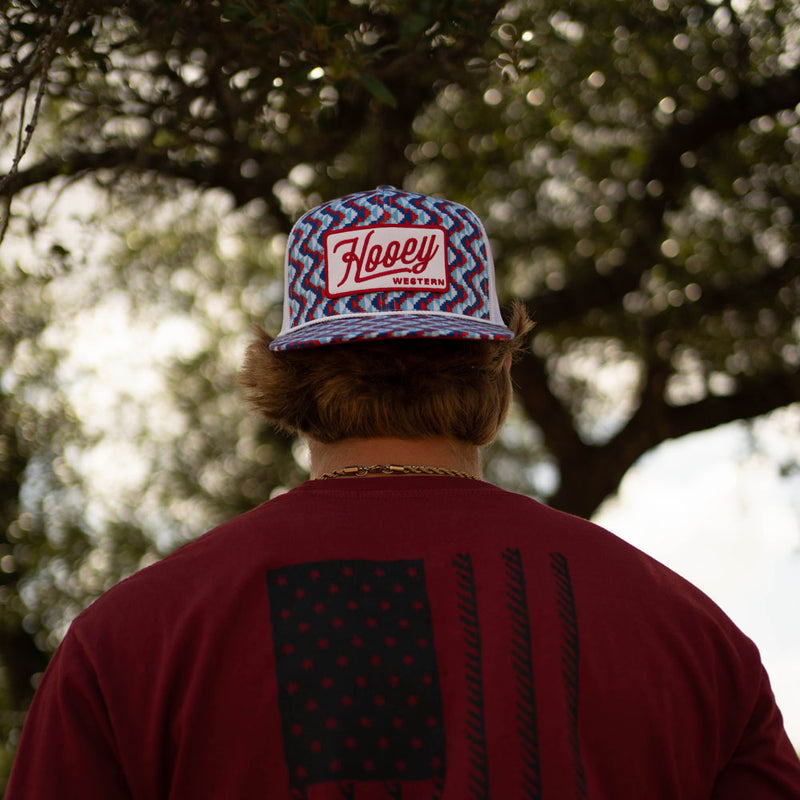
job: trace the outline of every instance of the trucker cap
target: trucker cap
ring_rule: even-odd
[[[288,238],[285,265],[285,288],[282,330],[269,346],[274,352],[339,343],[387,338],[424,338],[510,340],[514,335],[503,322],[497,297],[492,256],[486,232],[477,216],[465,206],[451,201],[404,191],[388,186],[331,200],[309,211],[296,222]]]

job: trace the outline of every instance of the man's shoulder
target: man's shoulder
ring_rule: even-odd
[[[194,539],[182,544],[169,554],[122,579],[94,601],[78,618],[80,626],[91,626],[95,621],[110,617],[120,620],[171,610],[197,596],[213,596],[223,586],[230,583],[248,562],[248,551],[259,537],[263,538],[274,501],[270,501],[220,524]]]

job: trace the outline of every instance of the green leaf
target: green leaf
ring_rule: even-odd
[[[377,99],[393,108],[397,109],[397,101],[394,95],[384,83],[374,75],[361,73],[357,77],[361,84]]]
[[[316,20],[304,0],[290,0],[285,5],[287,11],[298,20],[306,23],[312,26],[316,25]]]
[[[252,11],[243,4],[235,2],[229,2],[224,6],[222,14],[225,18],[233,22],[248,22],[253,16]]]

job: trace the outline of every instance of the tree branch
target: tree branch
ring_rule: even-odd
[[[10,197],[23,189],[66,176],[75,177],[106,169],[143,174],[152,173],[189,181],[199,188],[220,188],[230,192],[239,207],[256,198],[264,199],[271,215],[278,220],[282,228],[288,228],[291,223],[269,191],[274,182],[283,176],[272,165],[262,162],[258,182],[242,178],[236,170],[225,164],[175,160],[165,151],[147,151],[134,147],[119,146],[96,152],[75,152],[62,157],[44,160],[12,176],[0,192],[0,197]]]
[[[800,67],[790,72],[759,84],[743,84],[734,97],[717,97],[690,122],[672,124],[653,146],[648,164],[642,172],[643,182],[658,181],[662,186],[661,194],[647,196],[642,200],[630,200],[623,214],[634,221],[635,238],[629,248],[625,264],[608,275],[599,275],[592,269],[586,269],[582,280],[573,281],[563,290],[543,292],[528,303],[529,313],[543,325],[578,319],[591,309],[609,307],[618,304],[627,293],[637,288],[641,275],[657,261],[664,213],[674,203],[686,181],[688,169],[681,165],[680,158],[685,151],[698,149],[756,118],[794,107],[800,102]]]
[[[646,452],[660,442],[742,419],[751,419],[800,400],[800,372],[771,374],[741,379],[737,391],[729,396],[709,396],[698,402],[679,407],[666,405],[663,395],[668,375],[668,366],[660,362],[649,376],[640,407],[625,427],[610,441],[598,447],[582,443],[569,453],[558,455],[561,478],[559,488],[549,501],[553,506],[566,509],[583,517],[590,517],[604,499],[615,492],[628,469]]]
[[[585,446],[576,433],[574,421],[570,412],[552,392],[549,387],[547,373],[543,361],[530,351],[526,351],[522,358],[512,366],[512,378],[516,394],[528,416],[540,427],[548,450],[560,461],[579,451]]]
[[[645,172],[646,179],[659,179],[666,188],[680,183],[680,157],[684,152],[701,148],[720,136],[730,133],[740,126],[762,116],[774,114],[782,110],[794,108],[800,101],[800,66],[783,75],[775,76],[767,81],[742,85],[733,97],[717,96],[693,119],[685,123],[677,122],[669,127],[653,149],[649,167]]]
[[[681,406],[662,405],[664,438],[675,438],[741,419],[750,419],[767,413],[777,408],[800,401],[800,371],[739,378],[737,390],[733,394],[724,396],[709,396],[698,402]]]
[[[82,4],[82,0],[66,0],[58,24],[43,40],[37,43],[38,57],[34,57],[32,66],[20,85],[25,89],[25,100],[21,106],[20,135],[10,172],[0,180],[0,193],[5,188],[5,184],[12,179],[18,171],[19,165],[27,150],[36,126],[47,82],[49,70],[57,50],[66,37],[70,23],[74,20]],[[32,115],[28,122],[24,123],[27,101],[27,90],[37,73],[40,74],[38,87],[35,95]],[[1,103],[14,91],[12,82],[11,87],[7,87],[0,98]]]

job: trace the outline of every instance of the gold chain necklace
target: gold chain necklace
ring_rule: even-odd
[[[410,465],[399,465],[390,464],[386,465],[376,465],[366,466],[360,465],[347,467],[322,474],[319,479],[327,479],[341,477],[364,477],[371,474],[390,475],[412,474],[416,475],[425,474],[466,478],[473,480],[482,480],[478,477],[465,472],[452,469],[432,466]]]

